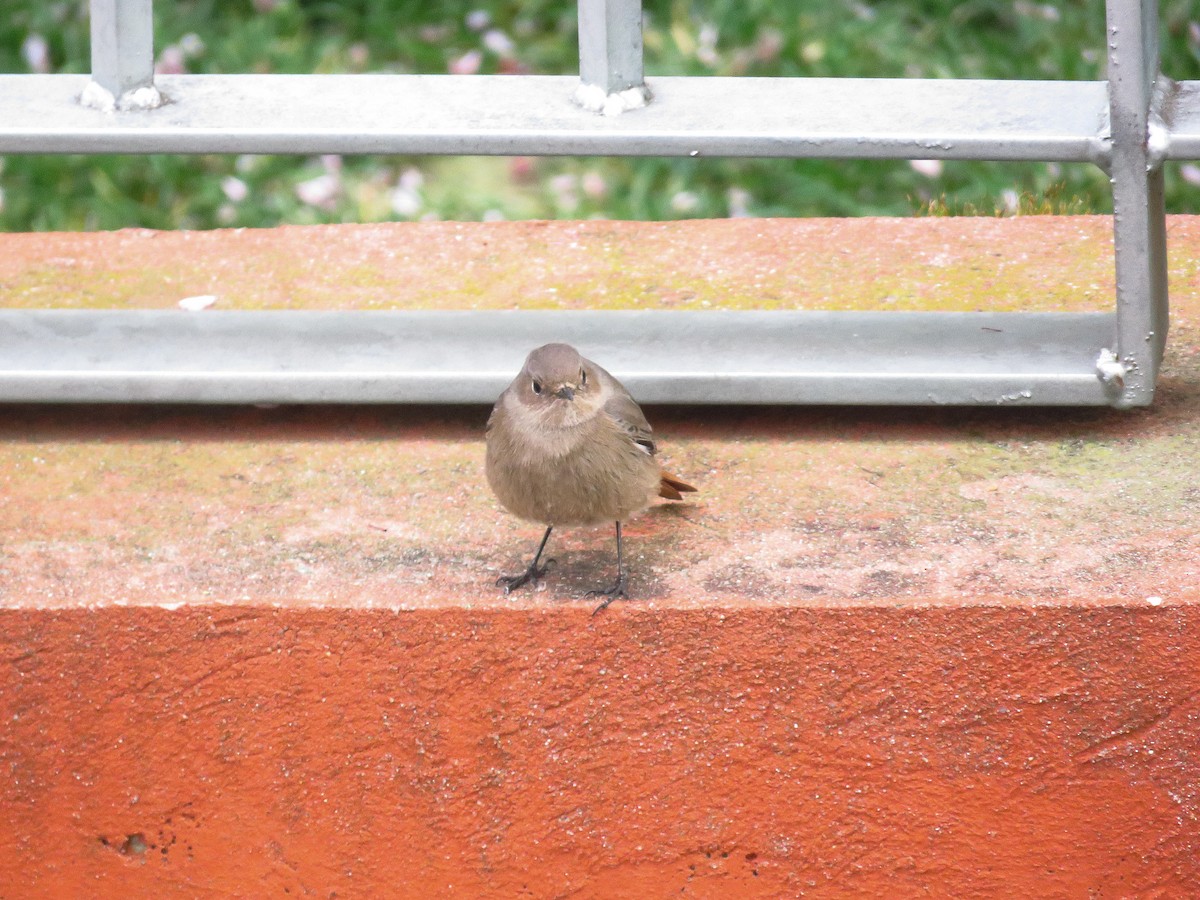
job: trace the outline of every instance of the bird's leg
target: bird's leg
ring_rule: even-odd
[[[626,597],[626,589],[627,583],[622,554],[622,534],[621,521],[616,521],[616,534],[618,573],[617,581],[609,588],[604,590],[593,590],[588,592],[587,596],[603,596],[604,599],[593,612],[593,616],[610,605],[614,600]]]
[[[545,565],[539,568],[538,563],[552,531],[553,526],[548,526],[540,543],[534,558],[528,567],[523,573],[513,576],[500,576],[496,582],[497,586],[503,586],[506,594],[530,581],[539,579],[546,574],[548,567],[556,560],[550,559]]]

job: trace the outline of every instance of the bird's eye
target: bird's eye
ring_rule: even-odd
[[[542,394],[542,386],[540,382],[536,380],[533,380],[532,385],[532,389],[535,394]]]
[[[581,369],[580,376],[580,386],[586,386],[587,382],[587,378],[585,370]]]

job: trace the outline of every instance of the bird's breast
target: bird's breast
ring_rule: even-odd
[[[487,456],[487,477],[499,500],[510,512],[529,520],[547,524],[564,525],[594,524],[622,519],[646,506],[659,481],[658,464],[635,445],[620,427],[606,417],[597,417],[574,427],[558,429],[500,428],[489,433]]]

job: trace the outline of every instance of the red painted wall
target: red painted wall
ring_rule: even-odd
[[[6,898],[192,896],[736,897],[829,896],[1065,897],[1194,896],[1199,890],[1200,608],[1018,608],[647,610],[624,604],[593,620],[585,609],[387,611],[241,608],[24,610],[0,613],[3,690],[0,694],[0,893]]]

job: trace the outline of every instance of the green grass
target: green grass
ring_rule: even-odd
[[[337,160],[296,157],[9,157],[0,160],[0,228],[7,230],[222,227],[421,218],[609,218],[664,219],[748,214],[762,216],[1060,213],[1110,211],[1106,177],[1087,165],[951,163],[924,175],[906,162],[840,161],[625,159],[488,159],[360,157]],[[648,74],[1096,79],[1104,76],[1103,2],[1068,0],[1053,4],[1014,0],[791,3],[763,0],[646,2],[646,65]],[[180,58],[189,72],[445,72],[459,59],[478,52],[480,72],[572,73],[577,67],[574,2],[543,0],[468,3],[386,0],[157,0],[156,45],[161,59]],[[0,26],[0,72],[30,71],[22,47],[34,34],[46,41],[49,72],[84,72],[89,59],[86,0],[7,0]],[[1200,79],[1200,11],[1188,0],[1161,0],[1165,69],[1175,79]],[[1168,205],[1173,211],[1195,211],[1200,192],[1172,167],[1168,170]],[[325,203],[305,202],[297,191],[309,181],[337,187]],[[510,39],[515,50],[505,53],[492,29]]]

